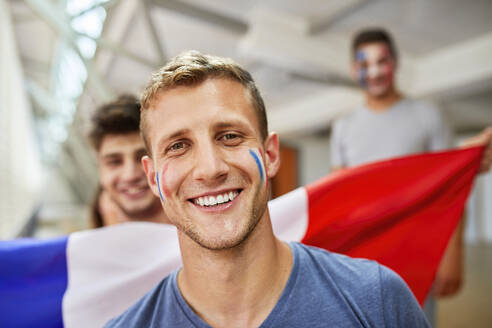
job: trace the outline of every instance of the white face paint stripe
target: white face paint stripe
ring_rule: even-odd
[[[159,192],[160,197],[162,202],[165,202],[165,199],[162,194],[160,184],[159,178],[159,174],[160,173],[156,172],[156,180]]]
[[[264,166],[263,159],[260,152],[257,148],[253,148],[249,150],[249,151],[251,155],[255,161],[258,167],[259,172],[261,181],[266,180],[266,174]]]

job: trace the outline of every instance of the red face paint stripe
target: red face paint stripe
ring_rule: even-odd
[[[168,164],[165,164],[165,165],[162,171],[161,176],[161,186],[165,197],[168,198],[170,195],[169,189],[166,187],[165,180],[165,174],[168,168]]]

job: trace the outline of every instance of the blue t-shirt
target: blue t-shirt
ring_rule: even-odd
[[[289,243],[293,253],[293,267],[286,285],[276,305],[260,327],[429,327],[422,311],[415,298],[401,278],[391,270],[373,261],[362,259],[356,259],[294,242]],[[197,316],[183,298],[177,284],[177,270],[163,280],[140,300],[120,316],[107,323],[105,327],[210,327],[201,318]]]

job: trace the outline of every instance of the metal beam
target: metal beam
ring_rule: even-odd
[[[40,61],[36,59],[21,55],[20,57],[21,61],[24,65],[23,64],[24,69],[29,70],[35,71],[36,72],[40,72],[48,75],[51,69],[51,63],[42,61]]]
[[[51,94],[41,86],[35,81],[31,79],[25,79],[25,85],[26,89],[29,94],[38,106],[43,110],[43,114],[49,115],[52,114],[55,109],[60,105],[58,100],[55,99],[52,94]]]
[[[102,8],[108,9],[116,5],[121,0],[110,0],[106,2],[100,2],[81,11],[72,17],[73,18],[79,17],[84,15],[89,12],[97,8],[104,7]]]
[[[119,45],[101,37],[97,39],[92,38],[89,36],[84,34],[80,34],[90,38],[94,40],[99,47],[107,49],[111,51],[115,54],[121,55],[154,69],[159,66],[159,63],[154,62],[147,59],[134,53]]]
[[[281,108],[271,108],[268,113],[269,123],[271,130],[279,133],[281,137],[288,136],[293,136],[305,133],[312,133],[312,131],[325,128],[331,124],[334,119],[349,112],[363,103],[364,96],[361,90],[355,88],[337,87],[332,87],[315,94],[300,99],[287,105],[282,105]]]
[[[489,32],[473,39],[449,46],[435,51],[418,59],[413,67],[411,85],[407,93],[415,97],[432,96],[450,92],[455,93],[469,85],[489,83],[492,78],[492,63],[490,59],[492,56],[492,32]]]
[[[169,10],[179,13],[185,16],[197,19],[209,24],[218,26],[226,30],[235,32],[239,34],[243,34],[247,32],[248,28],[248,24],[244,22],[216,12],[200,7],[175,0],[150,0],[152,4],[160,7]]]
[[[366,0],[343,0],[338,2],[329,2],[332,6],[332,10],[322,15],[310,20],[309,34],[313,35],[318,34],[325,31],[330,27],[337,21],[342,19],[351,13],[359,9],[361,6],[370,3]]]
[[[120,2],[119,5],[108,10],[108,16],[104,25],[102,34],[103,40],[110,40],[114,43],[119,44],[123,43],[125,37],[129,34],[134,22],[136,13],[138,10],[139,0],[126,0]],[[115,56],[115,52],[99,53],[95,58],[100,72],[104,75],[108,73],[114,61]]]
[[[93,85],[96,92],[96,95],[103,103],[113,98],[114,94],[101,77],[98,71],[96,70],[91,61],[86,59],[81,53],[76,43],[76,39],[79,34],[71,27],[69,18],[67,14],[60,10],[49,1],[35,0],[25,0],[26,3],[50,26],[63,38],[78,55],[84,64],[88,73],[88,83]]]
[[[149,0],[143,0],[142,5],[146,23],[155,48],[159,57],[160,64],[159,66],[163,65],[167,60],[167,56],[166,56],[163,43],[162,43],[154,23],[150,10],[150,6]]]

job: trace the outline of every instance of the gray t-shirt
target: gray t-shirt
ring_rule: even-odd
[[[287,283],[276,305],[260,327],[429,327],[422,311],[410,290],[400,277],[391,270],[372,261],[363,259],[354,259],[320,249],[293,242],[289,244],[293,253],[293,266]],[[123,314],[107,323],[105,327],[210,327],[202,319],[197,316],[184,299],[177,285],[177,270],[166,278]]]
[[[407,99],[403,99],[390,108],[380,112],[363,107],[357,109],[348,115],[337,120],[333,127],[331,146],[331,161],[332,167],[348,167],[374,161],[416,153],[430,151],[435,151],[450,148],[451,144],[451,132],[438,108],[426,102]]]

